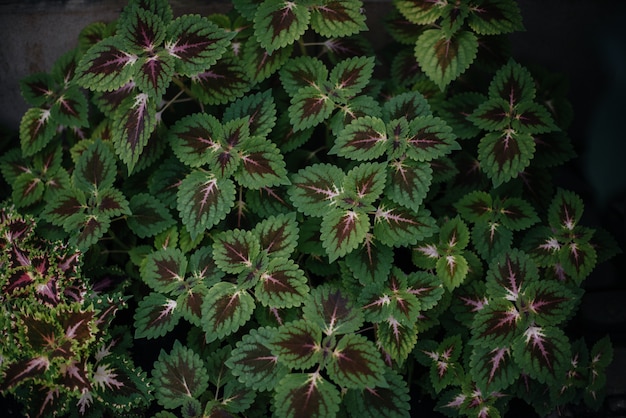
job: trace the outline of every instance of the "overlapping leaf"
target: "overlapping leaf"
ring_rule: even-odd
[[[338,390],[334,385],[323,378],[317,371],[313,373],[289,374],[279,381],[277,393],[276,391],[274,398],[274,402],[276,409],[276,413],[285,418],[294,418],[306,416],[335,417],[339,409],[340,399],[340,395]]]
[[[413,211],[384,200],[376,209],[373,231],[376,238],[384,244],[394,247],[410,245],[414,245],[425,238],[432,236],[437,230],[436,222],[427,209],[421,209],[418,214]]]
[[[385,366],[381,357],[375,345],[362,335],[354,334],[348,334],[341,338],[332,352],[330,361],[327,366],[328,373],[331,379],[342,387],[351,388],[364,388],[377,386],[384,382],[382,376],[382,371]]]
[[[323,351],[321,345],[322,334],[320,328],[305,320],[296,320],[281,326],[270,341],[272,352],[277,356],[281,363],[286,365],[291,368],[300,369],[306,369],[321,361],[323,357]]]
[[[336,335],[349,333],[358,329],[362,324],[364,319],[361,311],[355,307],[349,296],[337,289],[335,289],[330,286],[320,286],[311,291],[311,295],[305,303],[303,310],[305,320],[315,325],[327,335]]]
[[[339,167],[327,164],[317,164],[300,170],[292,177],[291,181],[292,185],[289,190],[289,194],[293,203],[300,211],[309,216],[321,216],[336,204],[337,199],[341,193],[341,186],[344,180],[345,174]]]
[[[252,296],[244,290],[240,290],[233,284],[226,282],[221,282],[214,285],[209,291],[205,297],[202,307],[202,328],[205,333],[205,339],[207,343],[231,334],[236,331],[249,320],[253,312],[255,305]]]
[[[348,209],[349,210],[334,208],[323,217],[320,233],[322,244],[328,255],[331,262],[349,253],[358,247],[363,242],[370,227],[369,217],[366,213]]]
[[[301,305],[309,291],[306,274],[291,260],[277,257],[271,259],[268,264],[267,269],[262,273],[258,282],[255,288],[255,295],[261,304],[267,306],[274,308],[283,308]]]

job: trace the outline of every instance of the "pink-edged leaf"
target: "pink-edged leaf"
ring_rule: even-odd
[[[362,388],[378,386],[383,382],[382,373],[385,366],[381,356],[375,345],[364,336],[356,334],[349,334],[342,337],[339,341],[331,354],[331,358],[327,368],[330,378],[342,387],[351,388]]]
[[[518,250],[514,249],[502,254],[492,261],[489,267],[486,280],[488,294],[494,298],[501,298],[513,302],[521,300],[529,283],[539,278],[538,270],[535,264],[528,255]]]
[[[278,257],[271,259],[266,270],[261,276],[255,288],[255,295],[261,304],[275,308],[286,308],[300,305],[308,294],[309,288],[307,284],[307,278],[303,271],[291,260]]]
[[[341,400],[339,392],[335,385],[324,379],[319,372],[310,373],[289,374],[279,381],[276,392],[274,396],[274,400],[277,415],[288,417],[334,417],[338,411]]]
[[[0,390],[5,391],[22,383],[25,379],[34,378],[46,372],[50,366],[50,363],[47,357],[43,356],[22,360],[9,364],[4,371],[2,381],[0,381]]]
[[[419,213],[387,201],[383,201],[377,208],[375,214],[375,220],[373,229],[374,235],[377,239],[386,245],[394,247],[409,245],[414,245],[419,241],[431,236],[437,231],[436,223],[427,209],[420,209]]]
[[[302,36],[308,27],[310,19],[310,13],[308,8],[304,5],[289,1],[283,0],[266,0],[259,7],[255,15],[254,24],[254,33],[261,46],[271,53],[275,50],[291,44],[297,39]]]
[[[344,173],[339,167],[328,164],[317,164],[300,170],[292,177],[291,181],[292,185],[289,190],[289,194],[295,207],[306,215],[311,216],[323,216],[331,208],[335,205],[337,199],[341,194],[340,189],[345,177]]]
[[[306,320],[296,320],[281,326],[270,341],[272,353],[279,358],[280,362],[292,368],[301,369],[305,369],[317,363],[322,359],[323,351],[321,345],[322,334],[320,328],[315,326]]]
[[[49,109],[35,108],[29,108],[23,116],[20,123],[19,132],[20,141],[23,157],[28,157],[33,155],[44,148],[52,139],[56,133],[57,127],[58,126],[51,116],[51,112]]]
[[[225,364],[230,368],[232,373],[237,377],[239,381],[254,390],[262,390],[273,389],[279,380],[286,375],[288,368],[278,361],[279,357],[272,353],[270,342],[277,333],[277,329],[268,327],[253,328],[248,335],[243,336],[232,351],[230,356]]]
[[[209,69],[225,52],[235,34],[227,32],[206,18],[195,15],[186,15],[178,18],[169,25],[165,48],[170,55],[177,59],[176,66],[177,73],[189,76],[193,76]]]
[[[366,213],[350,210],[332,209],[323,218],[320,231],[321,235],[322,244],[328,255],[331,262],[349,253],[361,245],[369,231],[370,225],[369,218]]]
[[[211,287],[205,297],[202,309],[202,328],[205,333],[205,339],[207,343],[231,334],[235,332],[249,320],[254,310],[255,303],[251,295],[244,290],[238,289],[234,284],[226,282],[220,282]]]
[[[389,163],[386,196],[398,204],[411,209],[415,212],[419,211],[423,201],[429,191],[432,181],[432,170],[429,164],[425,162],[420,162],[407,158],[393,160]]]
[[[283,157],[276,145],[268,139],[257,137],[253,137],[242,146],[241,161],[239,169],[235,174],[235,178],[239,184],[251,189],[259,189],[272,187],[289,184],[286,167]]]
[[[173,330],[178,323],[180,318],[180,314],[178,310],[176,301],[160,293],[151,292],[140,301],[134,315],[135,327],[135,338],[144,338],[153,339],[164,336],[169,332]]]
[[[184,224],[193,238],[224,219],[234,204],[236,191],[234,183],[229,179],[219,179],[210,173],[196,170],[187,175],[180,185],[177,195],[177,207]]]
[[[139,160],[142,152],[148,141],[158,122],[155,99],[150,97],[144,93],[140,93],[136,95],[129,97],[116,113],[116,119],[113,126],[113,141],[116,153],[127,166],[130,173]]]
[[[342,37],[352,35],[367,29],[365,22],[365,16],[362,12],[362,2],[359,0],[332,0],[319,5],[313,6],[311,14],[311,27],[319,34],[326,37]]]
[[[207,70],[198,73],[191,77],[191,91],[203,103],[212,105],[223,104],[233,100],[243,95],[251,87],[245,67],[238,61],[229,56],[225,56]]]
[[[571,356],[570,342],[564,333],[560,328],[550,327],[529,326],[516,341],[513,346],[513,353],[515,361],[519,364],[526,374],[544,384],[551,385],[563,378]]]
[[[382,119],[368,116],[366,116],[355,119],[341,131],[335,141],[329,153],[348,158],[358,160],[371,160],[380,157],[386,152],[388,140],[385,124]]]
[[[329,286],[321,286],[311,292],[311,296],[304,305],[303,312],[305,320],[317,326],[327,335],[336,335],[349,333],[358,329],[362,324],[364,319],[362,311],[353,306],[352,301],[340,291]]]
[[[83,56],[80,61],[77,68],[75,81],[81,86],[96,91],[110,91],[118,89],[125,85],[131,80],[134,70],[134,65],[139,57],[131,53],[126,52],[121,39],[117,37],[109,37],[91,47]]]
[[[222,126],[218,119],[211,115],[206,113],[197,113],[185,117],[178,120],[169,130],[169,139],[172,149],[180,161],[191,167],[198,167],[208,163],[210,161],[217,158],[218,153],[222,151],[221,141],[223,141],[224,134]]]
[[[511,348],[506,346],[504,347],[474,347],[470,359],[470,369],[479,389],[485,393],[504,390],[519,378],[520,370],[518,365],[514,362]]]

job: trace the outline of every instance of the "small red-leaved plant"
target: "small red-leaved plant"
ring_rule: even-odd
[[[573,192],[553,187],[549,170],[575,155],[565,133],[569,114],[562,97],[548,97],[542,79],[505,54],[506,35],[523,27],[515,0],[396,1],[384,24],[393,40],[386,52],[375,51],[362,35],[367,23],[361,0],[234,0],[227,14],[175,16],[166,0],[131,0],[115,23],[94,23],[82,31],[78,48],[60,58],[50,74],[29,75],[20,86],[30,105],[20,127],[20,146],[0,158],[1,173],[13,189],[7,204],[24,213],[3,212],[1,273],[3,339],[10,341],[0,352],[0,390],[22,402],[31,415],[105,416],[118,411],[154,416],[405,417],[424,394],[433,397],[438,411],[449,416],[498,417],[505,414],[512,399],[520,398],[541,414],[584,400],[589,407],[599,407],[612,352],[608,338],[597,341],[571,340],[565,330],[582,296],[581,284],[597,264],[619,252],[607,233],[580,225],[584,202]],[[131,313],[109,324],[125,301]],[[111,285],[94,292],[104,280]]]

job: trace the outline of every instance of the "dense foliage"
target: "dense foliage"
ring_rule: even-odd
[[[413,397],[432,396],[440,412],[450,416],[503,417],[512,398],[524,400],[542,416],[563,405],[584,401],[590,407],[600,406],[612,350],[610,342],[573,339],[565,331],[583,293],[581,284],[597,264],[619,252],[609,234],[580,225],[584,203],[575,193],[553,186],[550,169],[575,156],[565,132],[572,113],[550,76],[532,72],[506,54],[507,34],[523,28],[519,8],[513,0],[397,1],[384,24],[394,41],[384,54],[374,50],[363,37],[366,21],[361,0],[234,0],[230,14],[175,16],[165,0],[131,0],[115,23],[94,23],[82,30],[77,48],[60,57],[49,74],[34,74],[21,81],[22,93],[31,106],[20,122],[20,145],[1,156],[0,170],[13,191],[0,214],[0,302],[3,345],[0,349],[0,392],[21,402],[31,416],[104,416],[110,411],[161,417],[242,416],[308,417],[369,416],[408,417]]]

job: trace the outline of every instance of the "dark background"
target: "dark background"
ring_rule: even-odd
[[[519,0],[526,31],[512,34],[513,57],[523,65],[540,65],[569,81],[569,98],[574,112],[574,120],[568,132],[579,157],[556,172],[557,184],[579,193],[585,203],[585,225],[600,226],[610,231],[623,249],[626,245],[626,0]],[[0,0],[0,128],[5,132],[17,131],[21,117],[28,107],[20,95],[18,81],[26,75],[37,72],[48,72],[58,57],[75,46],[79,31],[90,22],[114,20],[126,2],[122,0],[86,0],[12,1]],[[608,376],[608,397],[605,407],[596,417],[626,417],[626,263],[623,254],[597,267],[584,284],[587,291],[574,324],[581,333],[594,340],[608,333],[615,344],[615,359]],[[191,12],[205,14],[227,11],[230,6],[226,0],[170,0],[176,15]],[[382,29],[380,18],[392,7],[390,0],[364,0],[371,38],[380,41],[378,34]]]

